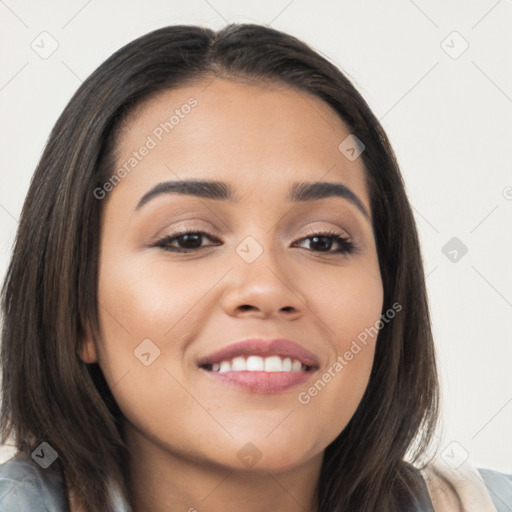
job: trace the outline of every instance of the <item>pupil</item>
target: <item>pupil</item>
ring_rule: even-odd
[[[328,237],[322,236],[314,236],[312,240],[312,245],[314,245],[316,244],[318,240],[323,240],[325,242],[323,244],[320,244],[320,246],[322,246],[328,250],[330,249],[330,245],[332,244],[332,239],[331,241]],[[317,249],[320,248],[320,249],[323,247],[317,247]],[[326,243],[325,243],[326,241],[328,242]]]
[[[183,235],[180,237],[185,244],[191,245],[194,247],[200,247],[201,243],[201,238],[200,240],[201,235],[193,234],[186,234],[188,235]],[[195,243],[190,244],[191,239],[194,240],[195,238]]]

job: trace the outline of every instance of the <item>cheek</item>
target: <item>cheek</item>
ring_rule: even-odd
[[[350,349],[352,341],[359,337],[364,339],[368,329],[379,322],[383,304],[383,291],[382,282],[378,266],[373,260],[347,266],[329,273],[324,271],[311,272],[297,280],[297,286],[304,291],[304,295],[307,299],[307,307],[311,314],[312,319],[319,319],[317,323],[322,330],[323,338],[330,346],[332,357],[340,356]],[[375,343],[375,336],[367,335],[369,348]]]
[[[297,395],[298,402],[303,407],[310,410],[309,417],[316,423],[323,424],[323,441],[328,444],[339,434],[350,420],[358,406],[366,389],[373,364],[376,343],[383,302],[383,291],[380,275],[370,271],[366,269],[353,269],[337,282],[341,284],[335,288],[325,283],[322,302],[324,309],[322,318],[327,324],[332,347],[330,360],[326,368],[322,369],[316,379],[307,387],[300,390]]]
[[[380,278],[364,271],[356,269],[348,271],[339,282],[339,286],[330,288],[331,299],[329,303],[332,304],[329,317],[333,326],[334,336],[338,336],[343,339],[357,335],[359,330],[364,328],[378,320],[381,313],[383,298],[383,292]]]
[[[132,347],[132,351],[144,338],[154,339],[162,351],[175,345],[173,334],[183,329],[186,324],[190,323],[189,316],[197,305],[201,298],[217,280],[207,268],[203,276],[188,268],[185,266],[170,265],[164,261],[141,261],[137,258],[117,259],[115,265],[105,265],[100,272],[99,298],[103,308],[102,315],[105,334],[111,333],[107,338],[123,349]]]
[[[188,265],[171,265],[164,258],[143,262],[133,257],[124,259],[105,255],[105,264],[100,268],[99,287],[100,316],[103,339],[99,346],[101,368],[117,403],[129,422],[147,435],[165,438],[172,431],[175,439],[197,439],[202,435],[200,426],[212,419],[200,409],[190,393],[186,391],[191,386],[185,382],[184,348],[191,338],[196,327],[201,329],[201,317],[205,323],[205,311],[201,299],[219,279],[210,269],[198,274],[198,266]],[[184,422],[179,419],[184,411],[204,414],[200,421]]]
[[[215,293],[215,286],[228,268],[225,263],[217,269],[207,264],[181,263],[170,263],[167,255],[144,259],[131,255],[124,258],[120,255],[105,252],[100,272],[98,293],[100,305],[100,320],[103,339],[99,346],[100,365],[118,403],[126,416],[138,415],[141,423],[148,417],[159,415],[164,404],[170,410],[173,404],[179,403],[181,408],[193,407],[193,403],[177,382],[190,386],[187,381],[190,361],[184,359],[188,345],[203,332],[208,331],[208,319],[213,309],[218,308],[218,297]]]
[[[98,345],[100,365],[111,388],[115,386],[114,394],[129,381],[138,380],[145,381],[156,390],[158,376],[155,369],[162,366],[162,360],[177,356],[171,352],[175,349],[175,332],[186,322],[180,322],[191,308],[187,298],[186,277],[179,273],[163,273],[160,266],[152,263],[142,262],[132,257],[126,257],[107,250],[103,255],[99,276],[98,294],[102,341]],[[116,385],[123,379],[123,386]]]

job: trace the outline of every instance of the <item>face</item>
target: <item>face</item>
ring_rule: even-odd
[[[356,410],[367,385],[373,361],[376,337],[368,337],[365,344],[355,341],[364,330],[378,323],[384,299],[362,159],[349,159],[337,148],[351,133],[330,107],[318,98],[283,86],[243,85],[218,78],[213,81],[165,92],[138,107],[126,122],[116,153],[120,181],[106,184],[100,250],[98,295],[102,340],[86,340],[81,357],[86,362],[98,361],[114,396],[125,417],[125,430],[131,439],[157,448],[170,456],[234,468],[254,468],[280,472],[321,456],[325,447],[340,434]],[[202,196],[185,193],[184,181],[223,182],[219,187],[201,186]],[[326,182],[340,186],[332,193],[325,186],[308,195],[307,186]],[[251,344],[231,345],[250,339],[261,340]],[[271,344],[276,339],[291,341]],[[181,191],[171,187],[181,183]]]

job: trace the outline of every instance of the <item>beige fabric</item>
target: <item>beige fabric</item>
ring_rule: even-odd
[[[422,473],[426,481],[430,496],[435,512],[497,512],[481,476],[477,470],[468,460],[455,469],[450,466],[443,460],[439,458],[429,465]],[[449,480],[449,485],[444,479]]]

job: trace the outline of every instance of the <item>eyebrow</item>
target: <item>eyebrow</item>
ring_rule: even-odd
[[[183,180],[181,181],[169,181],[160,183],[148,191],[139,201],[135,209],[138,210],[147,203],[154,198],[161,195],[174,193],[222,201],[228,201],[234,203],[239,201],[232,186],[224,182],[214,181]],[[307,202],[332,197],[340,197],[348,200],[359,209],[367,219],[371,221],[370,215],[361,201],[353,191],[343,184],[334,182],[297,182],[292,184],[286,199],[291,202]]]

